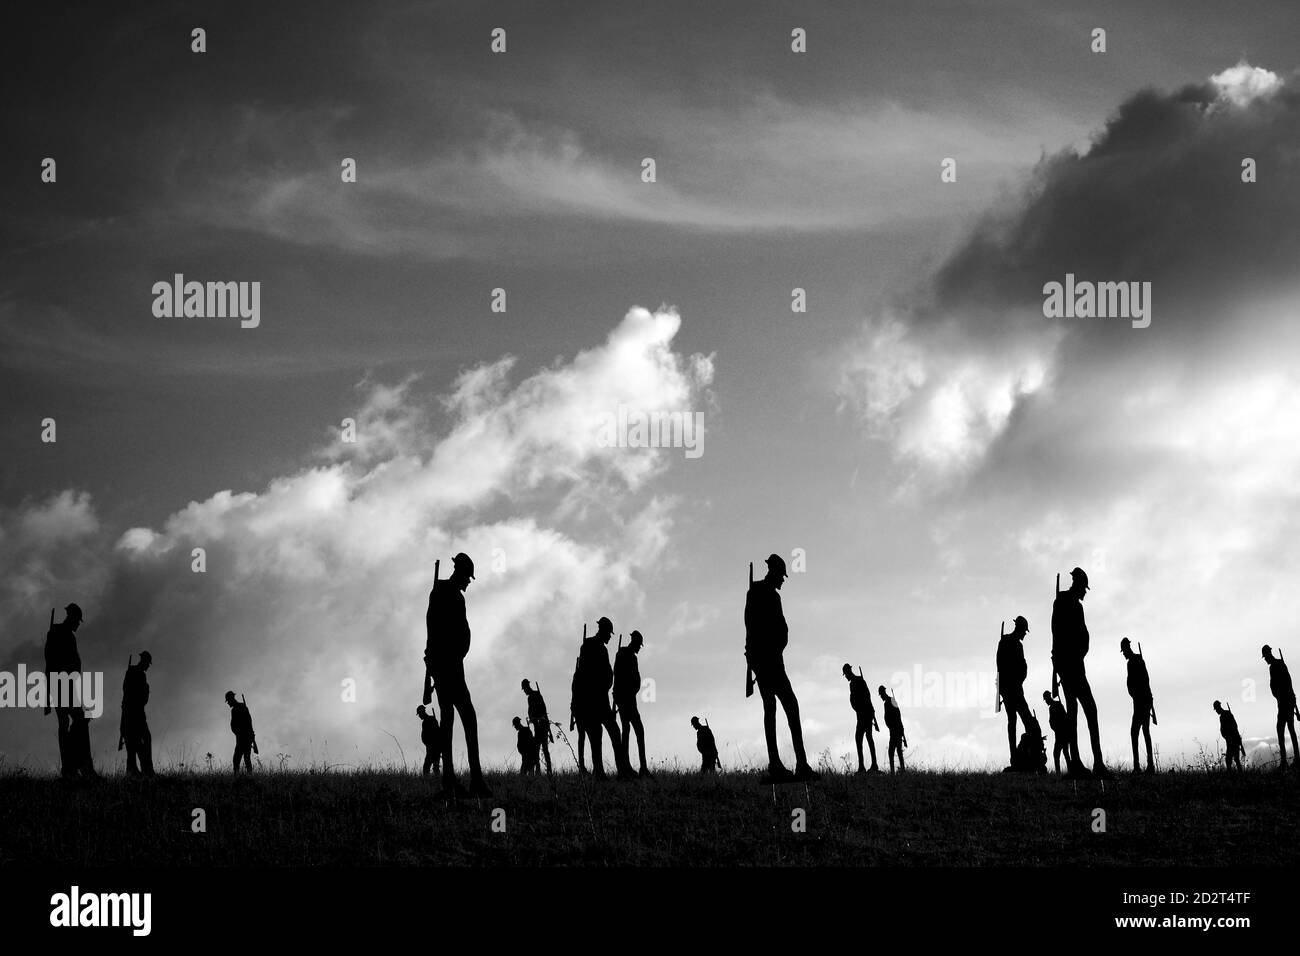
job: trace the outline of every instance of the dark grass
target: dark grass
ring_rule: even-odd
[[[1295,833],[1300,817],[1300,774],[1172,772],[1144,778],[1123,774],[1106,783],[999,774],[923,772],[866,778],[830,773],[813,785],[761,786],[756,773],[732,773],[711,779],[663,769],[653,781],[599,784],[571,773],[525,779],[506,771],[488,774],[494,797],[448,806],[433,799],[438,782],[400,771],[272,772],[237,778],[211,773],[168,774],[146,782],[113,775],[99,781],[72,781],[18,774],[0,777],[0,865],[107,865],[244,866],[275,865],[632,866],[912,866],[1295,865],[1300,859]],[[191,832],[192,809],[206,810],[207,833]],[[1106,833],[1092,831],[1094,807],[1106,810]],[[807,832],[792,832],[794,809],[806,811]],[[493,810],[505,810],[505,833],[492,831]]]

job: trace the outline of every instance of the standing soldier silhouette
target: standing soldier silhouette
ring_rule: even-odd
[[[151,665],[151,654],[147,651],[142,651],[138,663],[132,665],[129,660],[123,683],[123,692],[119,750],[124,745],[127,753],[127,774],[131,776],[154,776],[151,752],[151,735],[147,724],[145,708],[148,702],[150,690],[146,674]]]
[[[1042,697],[1048,707],[1049,723],[1054,735],[1054,744],[1053,755],[1056,774],[1061,774],[1061,755],[1065,754],[1067,771],[1069,767],[1069,750],[1070,722],[1068,714],[1065,708],[1058,698],[1054,698],[1049,691],[1044,691]]]
[[[608,695],[613,682],[613,670],[609,661],[607,645],[613,634],[612,622],[605,616],[597,621],[597,634],[584,639],[579,657],[577,681],[580,726],[584,720],[591,751],[593,776],[597,779],[605,780],[602,752],[602,731],[608,731],[620,780],[634,777],[610,704]]]
[[[618,718],[621,723],[621,740],[622,748],[630,764],[630,739],[632,730],[636,730],[640,767],[640,776],[647,778],[652,776],[647,766],[643,724],[638,707],[638,698],[641,687],[641,680],[637,656],[644,643],[640,631],[632,630],[628,645],[620,647],[615,656],[613,686],[613,696]]]
[[[1289,731],[1292,744],[1292,766],[1300,766],[1300,748],[1297,744],[1294,719],[1297,714],[1297,701],[1291,677],[1279,650],[1278,658],[1274,658],[1269,644],[1262,647],[1262,656],[1269,666],[1270,688],[1278,706],[1276,729],[1280,754],[1279,770],[1285,770],[1287,765],[1284,729]]]
[[[541,755],[545,760],[546,772],[549,777],[553,771],[549,751],[549,745],[554,738],[545,702],[540,692],[540,688],[531,689],[529,680],[525,678],[521,683],[521,687],[526,697],[527,705],[527,720],[532,727]]]
[[[693,716],[690,721],[697,734],[697,749],[702,757],[701,774],[711,774],[715,772],[715,768],[721,769],[721,765],[715,740],[710,727],[706,724],[702,724],[698,717]]]
[[[1127,662],[1127,688],[1133,703],[1133,713],[1130,732],[1135,773],[1140,770],[1138,739],[1140,729],[1144,737],[1146,749],[1146,773],[1154,773],[1150,728],[1154,707],[1148,672],[1142,655],[1133,651],[1130,639],[1126,637],[1121,640],[1120,649]]]
[[[537,774],[540,768],[538,756],[538,742],[531,729],[516,716],[512,719],[512,724],[517,734],[517,750],[521,758],[521,775]]]
[[[878,693],[884,704],[886,726],[889,732],[888,752],[891,770],[894,774],[894,760],[897,753],[899,771],[905,770],[903,750],[907,743],[900,710],[896,702],[888,693],[884,685],[879,685]]]
[[[425,748],[425,756],[423,764],[422,775],[428,776],[431,771],[437,773],[439,769],[442,746],[441,730],[436,716],[423,705],[416,707],[416,713],[421,722],[421,741]]]
[[[872,733],[873,726],[879,730],[869,689],[861,673],[854,675],[850,664],[845,663],[842,668],[843,675],[849,684],[851,706],[856,716],[855,738],[858,760],[857,774],[880,773]],[[872,760],[869,771],[864,766],[863,743],[864,735],[867,740]]]
[[[57,723],[57,736],[62,775],[66,777],[74,776],[84,766],[89,755],[82,756],[72,741],[70,734],[74,720],[85,719],[79,700],[63,699],[72,686],[70,675],[76,674],[79,687],[81,664],[75,633],[84,619],[78,604],[70,603],[65,607],[65,620],[57,625],[53,621],[53,610],[44,648],[46,688],[47,699],[42,713],[48,715],[53,705]],[[78,732],[85,729],[88,740],[88,728],[78,728]],[[58,675],[69,675],[62,679]]]
[[[1069,771],[1072,776],[1089,776],[1080,759],[1078,743],[1078,713],[1081,706],[1088,724],[1094,763],[1092,775],[1107,779],[1110,775],[1102,760],[1096,703],[1087,678],[1084,660],[1089,648],[1089,636],[1081,603],[1089,588],[1088,577],[1080,567],[1071,571],[1072,582],[1070,589],[1056,594],[1051,621],[1053,670],[1064,692],[1070,723]]]
[[[764,714],[764,729],[769,759],[769,773],[760,780],[764,784],[821,779],[807,763],[798,702],[785,669],[783,652],[788,642],[788,628],[784,617],[779,591],[787,575],[784,559],[773,553],[766,560],[768,570],[764,579],[751,584],[747,593],[744,615],[746,630],[745,657],[761,696]],[[793,775],[781,762],[777,747],[776,724],[776,704],[779,700],[786,715],[796,758],[796,766]]]
[[[1245,753],[1242,738],[1234,716],[1229,709],[1225,710],[1220,701],[1215,700],[1212,707],[1219,716],[1221,734],[1224,738],[1227,749],[1225,759],[1226,769],[1230,771],[1235,763],[1238,770],[1242,770],[1241,758]]]
[[[427,641],[425,655],[427,678],[435,684],[441,721],[443,798],[450,799],[465,795],[481,797],[492,796],[484,780],[480,766],[476,714],[465,678],[464,660],[470,650],[471,632],[467,621],[464,592],[474,578],[474,563],[463,551],[453,558],[454,571],[448,579],[436,580],[430,593],[426,621]],[[463,722],[471,781],[468,793],[457,781],[452,758],[453,732],[457,713]]]
[[[224,697],[231,711],[231,729],[236,739],[233,764],[235,774],[237,775],[241,758],[244,762],[246,771],[252,773],[250,751],[257,754],[258,750],[250,714],[246,701],[237,701],[234,691],[228,691]]]
[[[1027,674],[1027,668],[1022,641],[1029,631],[1028,621],[1022,616],[1016,616],[1012,632],[1001,635],[996,654],[996,666],[998,678],[998,689],[1006,714],[1010,761],[1014,764],[1017,758],[1017,717],[1028,727],[1032,718],[1024,693],[1023,684]]]

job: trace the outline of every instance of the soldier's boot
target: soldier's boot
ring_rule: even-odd
[[[487,786],[482,776],[481,772],[474,772],[471,777],[471,782],[469,790],[469,795],[476,797],[492,797],[492,790]]]
[[[813,770],[809,764],[805,762],[797,764],[794,772],[795,778],[799,781],[816,781],[821,779],[820,774]]]

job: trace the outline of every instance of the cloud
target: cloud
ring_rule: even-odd
[[[477,578],[466,595],[474,643],[467,667],[473,687],[515,686],[523,670],[556,686],[570,659],[574,626],[597,602],[636,601],[638,572],[653,564],[670,540],[673,501],[646,489],[680,458],[661,449],[602,448],[596,440],[598,420],[620,403],[655,409],[705,406],[712,375],[711,357],[678,355],[672,347],[682,319],[673,311],[630,310],[601,344],[520,378],[510,357],[466,369],[438,398],[421,398],[417,378],[391,384],[365,383],[355,445],[337,439],[319,449],[316,460],[253,491],[222,490],[174,511],[158,528],[102,529],[86,496],[69,491],[5,517],[1,541],[8,584],[37,596],[85,588],[88,622],[79,635],[87,665],[116,671],[128,652],[152,652],[156,736],[215,749],[225,735],[221,695],[229,686],[249,696],[265,751],[354,759],[382,748],[382,728],[406,737],[422,677],[423,617],[435,559],[463,550],[476,559]],[[511,701],[484,692],[479,705],[486,754],[506,749]],[[73,543],[95,555],[94,575],[60,574],[52,556]],[[194,548],[205,549],[206,571],[192,571]],[[357,703],[342,700],[345,680],[356,681]],[[10,638],[6,650],[33,653]]]

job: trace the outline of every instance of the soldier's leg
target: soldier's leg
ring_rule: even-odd
[[[1130,733],[1134,771],[1140,770],[1138,737],[1142,722],[1141,717],[1138,712],[1138,703],[1134,701],[1134,709],[1131,721]]]
[[[1292,745],[1293,763],[1300,755],[1300,745],[1297,744],[1297,740],[1293,714],[1288,713],[1286,717],[1286,721],[1290,734]]]
[[[769,767],[775,769],[782,766],[779,756],[776,737],[776,697],[772,690],[770,683],[766,683],[756,675],[764,711],[763,723],[769,758]]]
[[[1279,769],[1283,769],[1287,766],[1285,733],[1286,721],[1286,715],[1279,704],[1276,726],[1276,733],[1280,754],[1280,760]]]
[[[422,771],[422,775],[425,776],[429,775],[434,758],[432,748],[426,745]]]
[[[628,757],[627,738],[619,731],[613,711],[606,707],[602,720],[605,728],[609,734],[617,768],[620,773],[630,772],[630,762]]]
[[[1153,751],[1150,727],[1150,715],[1149,710],[1144,716],[1142,724],[1142,729],[1145,743],[1146,755],[1146,766],[1149,771],[1154,769],[1153,760]]]
[[[644,773],[648,772],[644,734],[644,727],[639,710],[634,702],[631,706],[631,712],[630,723],[636,734],[638,744],[639,770]]]
[[[808,766],[805,752],[798,701],[783,667],[782,669],[776,693],[785,712],[790,730],[796,758],[796,767],[804,767]]]
[[[595,778],[603,780],[606,776],[603,763],[603,736],[602,721],[595,719],[589,722],[587,729],[587,734],[592,766],[592,773]]]
[[[481,780],[482,776],[480,762],[476,712],[467,686],[462,680],[455,689],[457,700],[456,708],[460,714],[464,727],[468,761],[471,773],[471,780]]]
[[[237,739],[234,750],[232,762],[233,766],[233,773],[237,776],[239,768],[241,746]]]
[[[1022,691],[1015,698],[1012,702],[1012,709],[1019,718],[1023,727],[1027,729],[1029,727],[1032,716],[1028,703]],[[1014,758],[1014,733],[1012,736],[1012,753]]]
[[[453,733],[456,713],[455,702],[450,679],[438,677],[435,689],[439,708],[440,724],[442,779],[445,790],[449,790],[455,786],[455,776],[452,755]]]
[[[151,777],[154,773],[152,761],[151,740],[151,734],[146,720],[142,715],[140,725],[140,732],[138,740],[140,767],[143,774]]]
[[[1004,696],[1004,701],[1007,726],[1007,736],[1011,762],[1013,765],[1015,760],[1016,738],[1016,731],[1017,713],[1015,708]]]
[[[75,763],[74,756],[70,743],[70,733],[72,717],[72,712],[70,708],[54,707],[57,724],[57,735],[60,758],[61,770],[65,776],[75,772]]]
[[[1060,762],[1063,745],[1060,734],[1056,734],[1054,738],[1054,744],[1053,755],[1056,774],[1060,775]]]
[[[549,777],[552,773],[551,759],[549,751],[549,740],[546,732],[547,728],[542,728],[543,732],[539,739],[539,746],[541,755],[544,756],[545,762],[546,772]]]
[[[1097,706],[1085,674],[1079,676],[1079,702],[1087,720],[1094,761],[1094,768],[1104,768],[1101,752]]]
[[[134,723],[130,718],[126,718],[121,722],[120,732],[126,751],[126,771],[128,775],[133,776],[138,775],[140,771],[137,761],[137,738]]]
[[[1065,696],[1066,708],[1069,726],[1066,741],[1066,749],[1067,767],[1071,770],[1081,765],[1078,748],[1078,729],[1079,701],[1072,681],[1068,683],[1062,677],[1061,684],[1061,689]]]
[[[870,770],[875,771],[879,771],[876,752],[872,730],[869,723],[866,728],[866,738],[871,758],[871,763]]]
[[[865,772],[863,748],[863,740],[865,731],[863,721],[859,719],[855,729],[855,740],[859,772]]]
[[[580,773],[586,772],[585,756],[584,753],[586,737],[585,731],[582,725],[578,725],[577,733],[578,735],[578,764]]]

